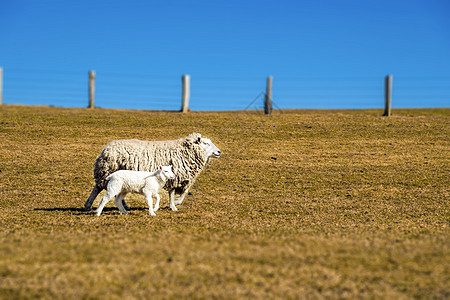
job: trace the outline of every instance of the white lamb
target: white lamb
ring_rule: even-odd
[[[99,217],[105,205],[115,196],[115,203],[119,210],[124,214],[128,214],[122,203],[126,194],[131,192],[140,194],[145,196],[149,207],[149,215],[156,216],[155,211],[158,210],[160,201],[159,190],[163,188],[167,181],[176,179],[171,166],[159,166],[156,172],[133,171],[129,170],[120,170],[113,173],[105,179],[108,181],[106,194],[103,197],[96,211],[97,216]],[[155,206],[153,209],[153,196],[156,200]]]

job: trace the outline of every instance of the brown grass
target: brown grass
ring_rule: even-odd
[[[449,190],[450,184],[450,109],[394,110],[394,117],[386,118],[377,110],[334,111],[296,110],[266,116],[258,112],[193,112],[188,114],[140,111],[10,106],[0,106],[0,299],[25,298],[239,298],[450,298]],[[163,195],[163,208],[152,218],[141,196],[131,196],[128,202],[133,209],[128,217],[120,214],[112,202],[99,218],[81,209],[93,185],[92,164],[104,145],[113,139],[136,138],[151,140],[179,138],[195,131],[199,132],[213,140],[223,153],[223,157],[212,161],[201,175],[178,212],[167,210],[167,196]]]

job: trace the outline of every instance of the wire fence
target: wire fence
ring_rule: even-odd
[[[384,104],[384,78],[379,76],[365,77],[280,77],[274,76],[272,102],[275,109],[306,108],[306,109],[321,108],[325,109],[342,108],[347,109],[382,108]],[[177,111],[181,109],[181,76],[166,76],[143,74],[132,74],[96,72],[95,91],[95,107],[112,108]],[[76,72],[33,70],[15,70],[5,69],[3,73],[3,104],[46,105],[68,107],[88,107],[88,72]],[[264,98],[266,80],[265,76],[257,77],[219,77],[191,76],[190,98],[189,107],[193,110],[229,110],[262,109]],[[398,77],[394,76],[392,99],[392,108],[435,107],[450,107],[450,77],[425,76],[421,77]]]

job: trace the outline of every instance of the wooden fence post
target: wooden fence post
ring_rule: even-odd
[[[95,106],[95,78],[96,76],[95,71],[91,70],[89,72],[89,104],[88,108],[94,108]]]
[[[188,75],[183,75],[182,78],[182,105],[181,112],[184,113],[188,112],[189,111],[189,107],[190,89],[190,76]]]
[[[3,103],[3,68],[0,67],[0,105],[4,104]]]
[[[265,114],[271,114],[272,110],[272,84],[273,78],[274,77],[270,76],[267,78],[266,87],[266,92],[265,97],[264,108]]]
[[[392,96],[393,76],[391,75],[387,75],[385,78],[385,107],[383,116],[391,116],[391,108]]]

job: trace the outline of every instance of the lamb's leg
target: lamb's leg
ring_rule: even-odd
[[[175,196],[175,189],[171,189],[169,192],[169,207],[170,207],[172,211],[177,211],[178,209],[176,208],[174,200]]]
[[[107,191],[105,195],[103,196],[101,201],[96,211],[97,216],[101,216],[100,215],[104,207],[115,195],[112,193],[108,191]]]
[[[95,199],[98,195],[102,189],[97,185],[95,185],[90,195],[85,203],[85,210],[91,210],[92,205]]]
[[[151,192],[144,192],[144,195],[147,201],[149,208],[149,214],[153,216],[157,216],[156,215],[153,209],[153,197]]]
[[[160,197],[158,193],[155,194],[156,204],[155,202],[154,212],[155,212],[159,209],[160,201]]]
[[[125,214],[129,214],[128,213],[124,207],[123,204],[124,200],[123,200],[126,194],[124,193],[120,193],[116,196],[115,201],[115,203],[121,213]]]

